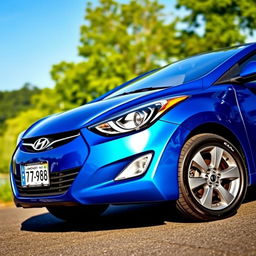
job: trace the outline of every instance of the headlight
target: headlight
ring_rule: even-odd
[[[100,133],[104,135],[114,135],[119,134],[126,133],[144,128],[146,128],[152,124],[155,120],[165,113],[165,112],[173,107],[180,102],[188,98],[188,96],[182,96],[174,98],[167,100],[161,100],[159,101],[138,109],[124,114],[118,117],[108,121],[89,127],[90,129]]]
[[[26,131],[22,131],[18,136],[17,138],[16,145],[18,145],[22,138],[25,132]]]

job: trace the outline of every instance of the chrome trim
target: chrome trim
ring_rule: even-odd
[[[36,151],[42,151],[42,150],[48,148],[54,144],[58,142],[66,140],[80,136],[80,133],[78,133],[78,134],[67,137],[62,138],[57,140],[55,140],[48,144],[46,148],[44,148],[41,150],[40,148],[39,150],[34,147],[34,144],[36,143],[23,143],[21,144],[25,146],[29,146],[31,147]],[[44,138],[46,137],[41,137]]]
[[[50,142],[48,138],[43,137],[38,139],[33,143],[33,146],[32,146],[34,150],[39,151],[41,151],[47,148],[48,148],[48,147],[50,144]]]

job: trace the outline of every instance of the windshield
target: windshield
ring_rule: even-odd
[[[238,47],[230,48],[204,54],[198,55],[170,64],[166,66],[139,78],[118,90],[107,96],[107,98],[116,96],[121,95],[143,91],[147,90],[155,90],[164,88],[177,86],[197,79],[205,75],[233,55],[246,46],[240,46]]]

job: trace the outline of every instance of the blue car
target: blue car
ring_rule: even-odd
[[[19,136],[17,146],[12,158],[10,174],[15,203],[17,207],[45,207],[55,216],[67,221],[87,219],[103,213],[110,204],[122,204],[175,201],[178,210],[188,218],[204,221],[224,218],[235,214],[246,194],[247,187],[256,183],[256,42],[194,56],[171,64],[159,69],[148,72],[121,85],[90,103],[66,112],[48,116],[36,122]]]

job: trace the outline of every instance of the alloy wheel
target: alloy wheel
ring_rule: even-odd
[[[201,206],[210,210],[221,210],[229,206],[234,201],[238,194],[241,181],[241,176],[240,171],[236,162],[232,155],[224,149],[218,146],[209,146],[202,148],[195,154],[190,162],[189,166],[188,175],[188,182],[189,188],[193,196]]]

